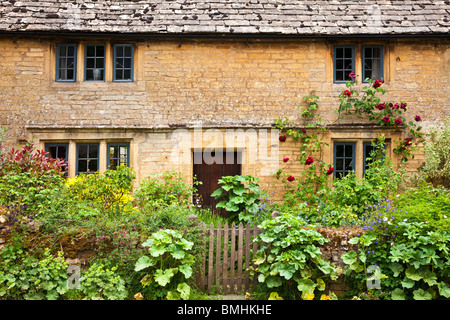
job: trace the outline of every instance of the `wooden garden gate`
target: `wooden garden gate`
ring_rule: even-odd
[[[252,263],[253,256],[258,249],[257,244],[253,240],[262,230],[257,228],[256,223],[252,226],[248,225],[244,228],[242,222],[237,226],[233,222],[230,227],[226,222],[223,228],[219,222],[216,229],[212,223],[208,229],[205,224],[204,227],[206,238],[206,255],[202,265],[202,269],[197,281],[201,290],[209,293],[213,292],[223,294],[236,294],[245,293],[252,285],[256,283],[256,279],[251,280],[248,269],[247,269]]]

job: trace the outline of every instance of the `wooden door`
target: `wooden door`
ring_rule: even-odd
[[[202,184],[197,186],[198,191],[197,193],[198,197],[194,197],[194,204],[196,204],[197,199],[199,199],[199,203],[204,208],[208,207],[219,214],[226,217],[227,215],[224,210],[217,210],[215,207],[218,201],[210,196],[214,191],[220,187],[218,180],[224,176],[232,176],[241,174],[241,152],[235,152],[229,153],[225,152],[221,153],[223,157],[222,161],[218,161],[210,164],[210,160],[205,162],[205,157],[203,156],[203,152],[194,152],[194,158],[193,173],[197,180],[202,182]],[[211,152],[211,157],[216,157],[215,152]],[[219,152],[216,156],[220,156]]]

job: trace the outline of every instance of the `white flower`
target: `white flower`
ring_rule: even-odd
[[[387,217],[383,217],[383,221],[385,222],[389,219]]]
[[[448,217],[446,215],[442,215],[444,216],[442,217],[446,219]]]
[[[405,218],[403,221],[406,222],[408,219]]]

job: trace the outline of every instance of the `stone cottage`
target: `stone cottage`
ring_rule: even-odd
[[[276,169],[282,165],[284,157],[296,159],[299,147],[289,138],[281,144],[277,131],[273,129],[274,119],[287,116],[300,127],[304,126],[299,107],[303,98],[313,90],[320,98],[319,115],[329,127],[324,139],[329,144],[321,159],[343,172],[354,170],[361,176],[364,170],[367,147],[381,133],[388,140],[405,138],[408,134],[401,128],[382,130],[363,117],[338,120],[335,111],[349,73],[355,72],[359,84],[367,78],[384,79],[383,87],[389,91],[386,98],[407,103],[410,115],[421,114],[424,129],[441,124],[444,118],[450,116],[448,88],[450,77],[450,1],[438,0],[307,0],[303,1],[279,0],[156,0],[152,1],[84,0],[1,0],[0,5],[0,125],[7,128],[6,138],[9,146],[31,141],[40,148],[45,148],[53,156],[67,159],[70,165],[67,175],[105,170],[123,164],[133,167],[139,180],[153,173],[168,170],[180,171],[190,180],[194,175],[204,182],[201,192],[207,197],[217,186],[216,180],[222,175],[249,174],[260,178],[262,188],[271,186]],[[407,165],[410,170],[416,170],[424,159],[420,153]],[[392,142],[386,151],[396,159]]]

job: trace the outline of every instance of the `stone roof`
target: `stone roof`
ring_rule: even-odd
[[[119,0],[23,0],[0,0],[0,32],[65,32],[155,34],[177,35],[182,34],[211,34],[298,35],[307,36],[328,35],[332,36],[345,35],[448,35],[450,31],[450,0],[304,0],[159,0],[147,1],[133,0],[129,1]]]

